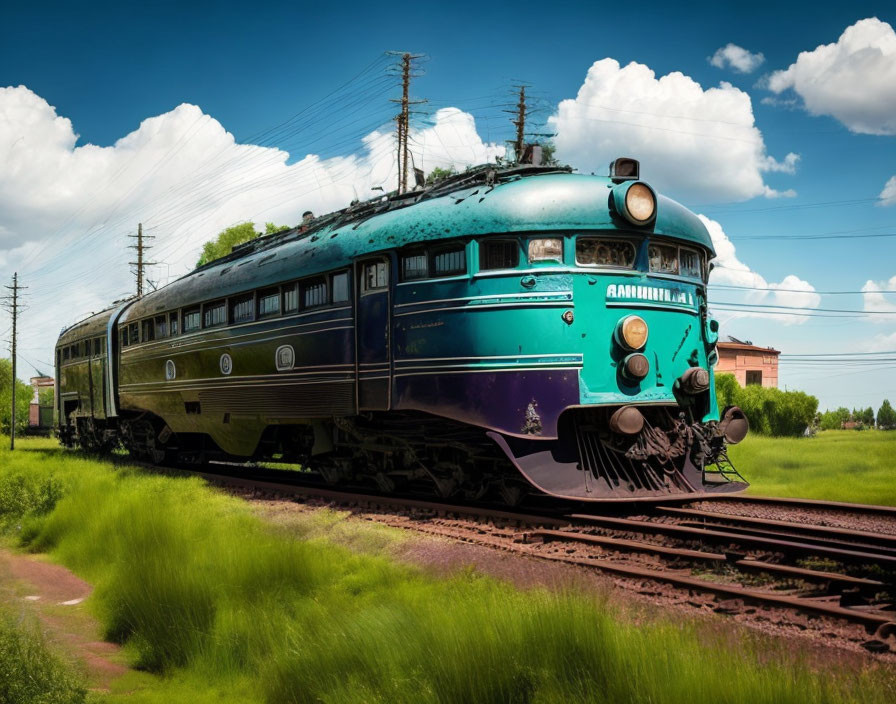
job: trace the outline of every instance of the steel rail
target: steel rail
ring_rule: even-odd
[[[863,564],[881,564],[896,568],[896,555],[887,555],[816,545],[808,543],[756,536],[735,532],[723,531],[649,521],[582,514],[572,514],[571,518],[607,528],[645,533],[663,534],[685,539],[724,543],[735,543],[751,547],[788,553],[806,554],[826,557],[843,562]]]
[[[869,532],[814,524],[807,524],[781,520],[751,517],[725,513],[673,507],[660,506],[655,509],[660,513],[691,518],[705,518],[715,521],[733,523],[749,526],[760,526],[764,528],[779,528],[820,537],[832,538],[846,542],[852,540],[856,542],[870,543],[896,550],[896,534],[889,534]]]
[[[885,515],[896,517],[896,507],[879,505],[841,502],[798,498],[785,498],[736,494],[708,494],[694,497],[682,503],[689,504],[704,501],[721,501],[751,503],[763,505],[775,505],[786,507],[844,511],[872,514]]]

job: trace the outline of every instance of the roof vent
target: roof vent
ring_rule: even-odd
[[[639,180],[639,161],[635,159],[622,157],[616,159],[610,163],[609,170],[610,178],[617,183],[629,180]]]

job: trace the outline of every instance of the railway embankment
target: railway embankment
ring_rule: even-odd
[[[326,510],[298,522],[263,517],[257,508],[193,478],[167,476],[59,450],[45,440],[28,440],[14,453],[0,450],[0,530],[14,549],[45,554],[94,587],[83,607],[97,620],[105,637],[121,645],[132,666],[164,677],[141,681],[140,688],[114,687],[102,697],[162,701],[310,702],[315,701],[475,702],[605,701],[622,702],[891,702],[896,688],[893,670],[866,661],[863,666],[844,665],[836,653],[821,667],[779,641],[689,619],[622,610],[603,594],[579,589],[520,588],[471,568],[439,575],[393,559],[390,544],[405,539],[381,526],[348,525]]]

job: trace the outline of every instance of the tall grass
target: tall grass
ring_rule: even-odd
[[[4,610],[0,614],[0,701],[4,704],[79,704],[85,701],[86,689],[76,674],[49,649],[37,624],[32,619],[14,618],[12,614]]]
[[[750,434],[741,444],[730,448],[730,455],[736,467],[751,484],[750,492],[763,495],[796,497],[887,505],[896,505],[896,431],[871,431],[832,430],[820,432],[816,437],[796,438],[771,438]]]
[[[22,515],[19,541],[33,550],[45,550],[97,585],[91,601],[110,637],[125,643],[140,666],[195,682],[204,680],[230,692],[233,701],[300,702],[687,702],[888,702],[884,675],[831,670],[823,678],[782,648],[769,652],[767,643],[751,638],[731,638],[678,619],[643,620],[637,627],[597,596],[539,590],[521,591],[471,572],[440,580],[375,555],[349,550],[326,540],[296,538],[255,518],[245,504],[216,492],[196,480],[145,475],[138,471],[44,450],[0,455],[0,477],[26,471],[36,478],[53,476],[64,494],[48,512],[34,508]]]

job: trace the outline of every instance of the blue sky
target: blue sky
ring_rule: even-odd
[[[119,3],[93,2],[6,6],[0,34],[0,154],[6,154],[6,177],[0,176],[0,276],[5,279],[17,268],[30,287],[30,315],[43,311],[26,332],[25,365],[49,361],[51,342],[60,327],[128,290],[126,236],[139,218],[156,237],[159,284],[189,268],[202,241],[239,219],[296,221],[295,212],[336,208],[389,175],[388,118],[394,112],[395,82],[385,77],[383,50],[406,49],[428,55],[412,92],[430,101],[417,118],[420,160],[426,167],[494,158],[513,129],[504,113],[513,83],[526,81],[535,99],[534,129],[556,132],[560,156],[582,170],[602,169],[610,154],[642,157],[644,178],[715,222],[731,271],[713,274],[715,283],[844,292],[896,286],[896,239],[866,235],[896,232],[896,205],[884,206],[881,196],[896,170],[895,113],[896,56],[880,23],[896,24],[893,3],[689,4],[684,12],[669,3],[620,4],[503,2],[382,7],[366,3],[304,6],[297,3]],[[830,318],[770,315],[783,309],[749,309],[749,315],[720,311],[727,333],[791,353],[896,350],[896,313],[896,294],[784,294],[715,288],[713,300],[869,311],[874,315]],[[896,365],[819,367],[793,363],[782,366],[782,385],[814,392],[825,406],[878,405],[885,395],[896,401]],[[238,157],[216,157],[213,175],[231,185],[204,191],[187,177],[203,175],[203,159],[229,149]],[[729,43],[746,50],[746,65],[709,59]],[[323,98],[371,65],[370,72],[328,101]],[[842,232],[838,239],[798,240],[798,236]],[[261,135],[303,110],[310,110],[286,127]],[[839,55],[825,60],[822,44]]]

